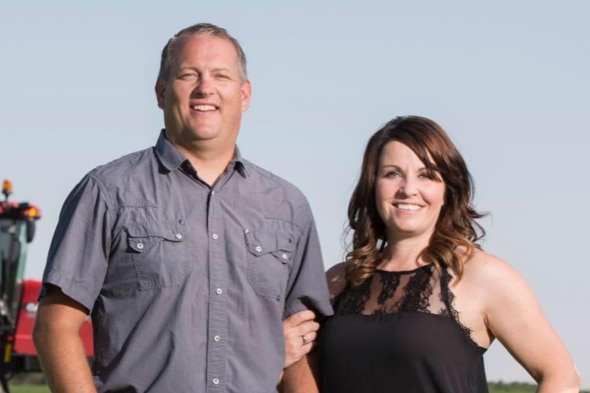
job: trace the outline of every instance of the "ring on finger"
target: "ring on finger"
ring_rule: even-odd
[[[306,345],[308,343],[307,339],[305,335],[301,335],[302,343],[302,345]]]

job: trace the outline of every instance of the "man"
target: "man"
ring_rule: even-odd
[[[332,312],[329,303],[316,230],[308,203],[296,187],[243,159],[236,145],[242,114],[248,107],[252,90],[247,77],[245,56],[238,42],[223,29],[209,24],[198,24],[182,30],[165,45],[155,90],[159,107],[163,110],[165,127],[154,147],[121,158],[91,171],[73,190],[64,204],[49,254],[33,339],[51,390],[55,392],[273,392],[284,366],[292,363],[309,350],[317,328],[311,312],[285,320],[285,336],[301,335],[300,353],[284,355],[283,319],[307,307],[327,316]],[[78,334],[79,327],[91,312],[95,339],[95,357],[91,373]]]

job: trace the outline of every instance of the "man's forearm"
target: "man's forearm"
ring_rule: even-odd
[[[96,393],[96,390],[87,358],[82,342],[78,334],[73,335],[51,329],[45,329],[41,325],[35,338],[35,342],[41,365],[51,391],[55,393]]]
[[[33,331],[34,343],[46,378],[51,391],[55,393],[96,393],[96,390],[82,340],[79,334],[80,329],[87,316],[87,310],[78,303],[63,294],[59,288],[50,285],[46,294],[40,301]]]

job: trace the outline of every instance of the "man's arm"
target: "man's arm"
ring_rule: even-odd
[[[52,392],[67,393],[96,393],[96,391],[87,358],[79,331],[87,316],[87,309],[67,296],[57,287],[48,284],[46,295],[40,299],[33,334],[34,343],[48,384]]]
[[[289,317],[297,312],[307,309],[313,311],[318,319],[332,315],[333,311],[329,300],[327,284],[325,277],[323,263],[317,230],[309,205],[306,203],[297,214],[302,221],[299,225],[305,229],[298,243],[293,260],[293,266],[287,287],[287,296],[285,300],[285,317]]]
[[[318,380],[319,382],[319,375],[317,361],[316,357],[317,353],[312,352],[284,370],[284,373],[281,385],[279,391],[281,393],[319,393]]]

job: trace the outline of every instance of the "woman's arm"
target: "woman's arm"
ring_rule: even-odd
[[[579,392],[580,378],[573,361],[565,346],[556,332],[544,316],[538,303],[532,291],[522,277],[505,262],[488,254],[482,254],[483,260],[478,264],[480,287],[485,294],[484,322],[491,334],[497,338],[511,354],[529,373],[539,384],[538,393]]]
[[[320,325],[315,320],[315,314],[309,310],[306,310],[295,313],[283,321],[283,328],[285,343],[285,350],[286,354],[285,361],[285,368],[288,368],[309,353],[317,336],[317,331]]]

